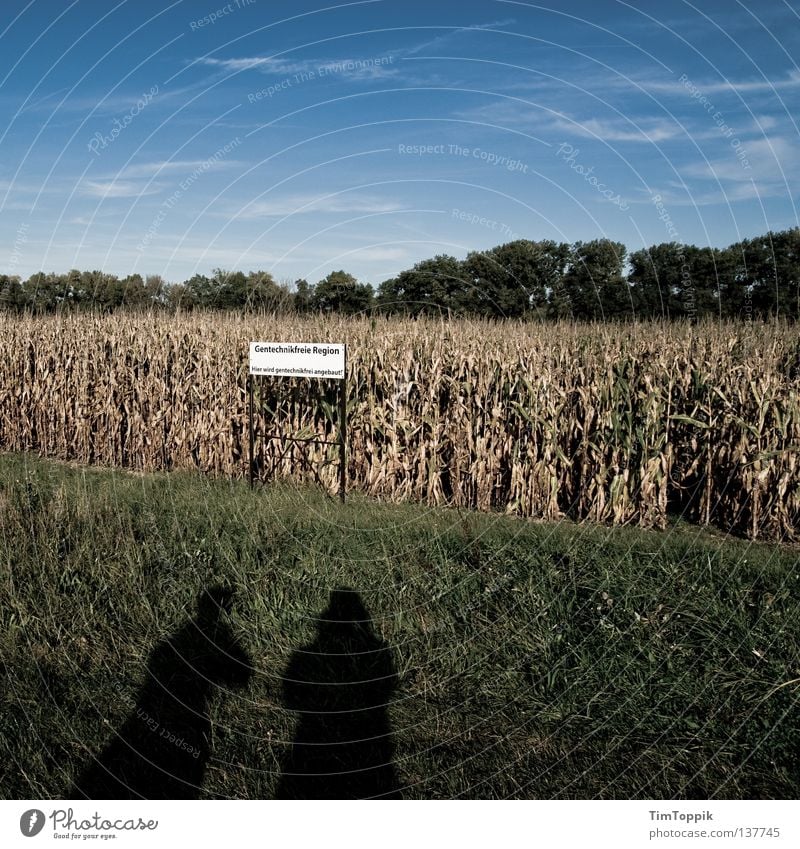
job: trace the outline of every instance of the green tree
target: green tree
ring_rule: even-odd
[[[172,311],[189,309],[193,308],[192,298],[188,292],[186,283],[175,283],[167,286],[165,301],[166,307]]]
[[[271,273],[259,270],[254,272],[249,272],[246,278],[246,293],[244,302],[242,306],[249,310],[282,312],[287,306],[287,301],[291,299],[285,288],[276,283]]]
[[[720,251],[715,251],[716,267],[716,273],[719,290],[720,304],[722,315],[727,318],[742,318],[753,317],[752,300],[752,282],[748,277],[744,243],[740,242],[729,246]]]
[[[56,311],[63,301],[66,285],[66,276],[58,276],[53,273],[38,272],[30,276],[23,284],[25,298],[32,311],[39,314]]]
[[[604,239],[587,242],[576,242],[572,247],[568,266],[563,279],[563,295],[569,304],[573,318],[592,320],[616,318],[633,315],[633,306],[630,288],[623,272],[627,248],[623,244]]]
[[[379,287],[377,305],[386,312],[403,312],[413,315],[422,313],[441,314],[462,313],[468,309],[469,293],[469,282],[462,263],[450,255],[439,255],[416,263],[411,269],[403,271],[396,277],[383,282]]]
[[[107,274],[99,270],[81,272],[78,288],[77,299],[84,308],[110,311],[121,306],[124,301],[124,292],[119,280],[115,275]]]
[[[14,312],[18,313],[24,311],[26,304],[25,293],[22,286],[20,278],[16,276],[0,275],[0,308],[10,312]]]
[[[142,289],[145,305],[155,308],[162,308],[166,306],[168,285],[159,274],[147,276]]]
[[[216,290],[214,284],[210,278],[204,275],[195,274],[192,278],[185,282],[182,301],[182,306],[189,309],[200,308],[208,308],[214,304]]]
[[[677,317],[682,311],[679,295],[681,287],[680,280],[683,248],[679,243],[671,242],[658,245],[636,251],[630,254],[629,260],[630,268],[628,279],[632,294],[636,316],[642,318],[661,318],[668,319]]]
[[[775,316],[779,315],[797,317],[800,312],[800,229],[796,228],[780,232],[771,232],[739,243],[737,257],[740,261],[739,272],[748,297],[744,308],[759,317]]]
[[[139,273],[134,273],[118,281],[118,287],[121,292],[121,307],[139,309],[150,305],[150,293],[146,282]]]
[[[349,273],[339,270],[330,273],[315,286],[313,294],[310,299],[311,309],[327,312],[341,312],[347,314],[354,314],[369,309],[373,301],[373,290],[369,284],[361,284]]]
[[[212,278],[212,286],[213,292],[212,301],[209,306],[220,309],[234,309],[248,306],[250,292],[247,275],[240,271],[228,271],[218,268],[213,271]]]
[[[549,241],[516,240],[496,247],[484,252],[474,252],[468,255],[463,266],[470,288],[467,301],[470,311],[489,316],[520,317],[534,311],[542,313],[546,310],[549,294],[563,276],[568,256],[568,246]]]
[[[700,319],[704,317],[720,317],[720,288],[730,270],[724,253],[716,248],[690,246],[687,251],[690,277],[681,276],[680,290],[684,317],[690,317],[688,307],[693,304],[695,318]],[[687,292],[687,282],[692,288],[691,293]]]
[[[294,285],[295,292],[294,297],[294,307],[296,311],[303,313],[308,311],[311,307],[311,302],[314,290],[314,287],[309,284],[305,279],[297,279]]]

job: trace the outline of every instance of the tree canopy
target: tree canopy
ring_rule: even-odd
[[[501,317],[572,318],[581,320],[698,319],[708,316],[750,320],[778,316],[800,319],[800,228],[796,228],[743,240],[724,248],[665,243],[629,252],[624,244],[607,239],[565,243],[519,239],[486,250],[469,252],[463,260],[443,253],[420,261],[374,288],[340,268],[313,284],[304,279],[278,283],[270,272],[215,269],[210,276],[196,274],[184,282],[169,283],[157,274],[143,277],[137,272],[122,278],[99,270],[87,271],[72,270],[64,274],[38,272],[25,279],[15,275],[0,275],[0,309],[13,312],[45,313],[85,309],[107,312],[120,309],[289,311],[355,314],[374,311],[390,314]]]

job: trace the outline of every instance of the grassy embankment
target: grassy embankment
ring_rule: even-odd
[[[389,704],[364,713],[365,727],[390,723],[391,738],[376,741],[378,756],[392,755],[401,795],[406,798],[481,797],[575,798],[796,797],[799,779],[800,584],[797,549],[736,541],[681,525],[664,532],[531,522],[488,514],[377,503],[355,496],[344,507],[317,491],[282,487],[251,493],[242,481],[216,481],[185,473],[138,475],[73,467],[18,455],[0,458],[0,623],[0,797],[63,797],[80,771],[139,713],[153,722],[151,744],[175,718],[153,687],[176,662],[163,641],[182,647],[188,666],[170,682],[206,713],[183,735],[196,743],[211,724],[210,746],[190,763],[176,755],[180,743],[158,742],[175,771],[197,766],[205,797],[273,798],[297,728],[295,711],[320,709],[319,692],[289,690],[281,681],[294,652],[307,645],[328,653],[328,678],[382,680],[353,690],[340,703],[353,716],[360,699]],[[343,636],[317,622],[335,587],[356,589],[372,622]],[[211,627],[196,616],[202,588],[218,584],[233,589],[232,608]],[[229,653],[247,662],[214,664],[204,635],[213,629]],[[304,725],[307,738],[339,734],[348,716],[336,714],[326,722]],[[356,746],[347,764],[371,756]],[[362,654],[335,656],[341,645]]]

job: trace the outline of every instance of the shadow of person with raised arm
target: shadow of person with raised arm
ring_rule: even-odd
[[[202,592],[199,598],[197,615],[175,634],[158,644],[151,654],[147,665],[146,680],[131,714],[101,754],[90,763],[78,777],[66,798],[113,799],[198,799],[211,747],[211,722],[209,716],[211,701],[227,689],[246,686],[251,674],[250,660],[236,639],[226,619],[231,607],[232,591],[222,587],[213,587]]]
[[[286,707],[301,714],[291,749],[284,761],[276,795],[277,799],[336,799],[401,798],[393,760],[394,747],[387,706],[398,679],[389,646],[375,635],[370,618],[358,594],[343,587],[332,592],[328,607],[319,617],[316,638],[312,643],[294,652],[284,676],[284,693]]]

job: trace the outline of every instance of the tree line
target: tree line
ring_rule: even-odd
[[[621,320],[633,318],[699,319],[709,317],[750,319],[778,316],[800,319],[800,227],[740,241],[726,248],[699,247],[671,241],[629,253],[623,244],[606,238],[572,244],[520,239],[487,250],[470,252],[463,260],[443,254],[419,262],[374,288],[342,270],[332,272],[314,285],[304,280],[278,283],[268,271],[214,271],[211,276],[197,274],[182,283],[167,283],[158,275],[120,277],[99,271],[71,271],[67,274],[37,273],[22,281],[18,276],[0,275],[0,308],[8,311],[42,313],[86,309],[108,312],[123,308],[174,310],[230,309],[235,310],[360,313],[369,312],[458,316],[564,318],[587,320]]]

